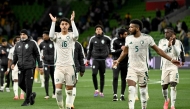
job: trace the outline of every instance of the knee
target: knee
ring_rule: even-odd
[[[177,83],[175,82],[171,82],[170,85],[170,87],[176,87]]]
[[[72,96],[72,90],[66,90],[67,95]]]
[[[55,91],[57,95],[61,95],[62,93],[62,89],[56,89]]]
[[[92,77],[96,77],[98,75],[94,73],[93,72]]]
[[[166,85],[162,85],[162,89],[165,90],[168,88],[168,84],[164,84]]]

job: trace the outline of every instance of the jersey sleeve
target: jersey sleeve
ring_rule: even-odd
[[[154,46],[155,44],[155,43],[154,39],[150,36],[149,37],[149,44],[150,46]]]

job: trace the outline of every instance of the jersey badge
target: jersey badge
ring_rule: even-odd
[[[45,46],[42,47],[45,48]]]
[[[25,46],[25,49],[28,49],[29,45],[27,43]]]
[[[119,44],[122,45],[122,43]]]
[[[145,44],[144,43],[143,39],[141,42],[140,40],[141,45]]]
[[[97,41],[94,42],[97,43]]]
[[[49,47],[52,48],[54,46],[51,44],[49,44]]]
[[[104,44],[106,42],[103,40],[101,40],[101,43]]]
[[[132,44],[132,42],[131,42],[128,44]]]
[[[70,37],[68,36],[66,38],[68,42],[70,39]]]
[[[10,50],[9,51],[8,47],[6,51],[9,52]]]
[[[166,44],[165,44],[162,46],[166,46]]]

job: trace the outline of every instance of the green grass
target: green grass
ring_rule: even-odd
[[[120,102],[122,101],[114,102],[112,100],[112,70],[108,69],[106,70],[104,94],[105,94],[105,98],[97,97],[93,97],[94,90],[91,77],[91,70],[87,69],[85,73],[84,77],[79,77],[79,81],[77,85],[77,95],[74,105],[75,103],[75,109],[128,109],[128,102],[126,101]],[[51,98],[47,100],[46,101],[43,97],[45,96],[45,89],[40,87],[40,83],[34,83],[33,91],[37,92],[36,102],[33,106],[23,107],[20,106],[23,101],[21,100],[15,101],[11,98],[13,98],[13,90],[9,93],[6,92],[0,93],[0,109],[58,109],[58,107],[56,103],[56,100]],[[148,88],[149,86],[149,94],[150,98],[148,102],[148,109],[162,109],[164,99],[161,92],[161,87],[160,83],[157,82],[160,81],[161,70],[150,70],[149,74],[150,78]],[[189,70],[181,70],[179,71],[180,75],[180,82],[177,88],[178,94],[177,92],[176,109],[189,109],[190,106],[189,101],[190,100],[189,95],[190,85],[189,80],[190,82],[190,77]],[[140,101],[136,101],[135,105],[135,109],[141,109],[140,105]],[[127,99],[128,91],[126,88],[125,98]],[[118,96],[120,96],[120,86],[118,89]],[[51,88],[50,91],[50,95],[52,91],[52,89]],[[119,82],[119,87],[120,85],[120,80]],[[63,92],[64,96],[65,98],[65,92],[64,94]]]

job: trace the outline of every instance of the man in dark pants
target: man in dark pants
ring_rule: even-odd
[[[95,90],[94,97],[97,97],[98,95],[98,94],[102,97],[104,97],[103,91],[104,87],[105,75],[105,71],[106,67],[105,64],[105,60],[108,56],[110,52],[110,46],[111,38],[108,36],[104,35],[103,30],[103,26],[101,25],[96,25],[95,28],[95,35],[90,38],[88,47],[87,58],[87,64],[88,64],[91,57],[93,58],[92,71],[92,77]],[[99,93],[98,86],[97,76],[99,70],[100,80],[100,91]]]
[[[1,86],[0,91],[3,92],[5,87],[6,87],[6,92],[10,92],[9,85],[10,87],[10,72],[6,74],[5,79],[5,84],[4,81],[4,76],[6,71],[10,69],[7,68],[8,64],[8,55],[10,50],[12,46],[9,44],[8,43],[6,39],[2,39],[2,43],[0,47],[0,55],[1,63],[1,67],[0,72],[1,76],[0,80],[1,78]]]
[[[76,95],[76,85],[77,84],[78,80],[78,74],[79,72],[81,77],[84,75],[85,69],[84,59],[85,57],[83,48],[81,44],[77,41],[75,43],[74,55],[74,59],[76,71],[76,83],[73,87],[72,98],[72,105],[71,109],[74,109],[74,102]]]
[[[41,72],[42,71],[43,71],[42,67],[42,63],[40,57],[40,52],[39,48],[37,44],[34,40],[32,40],[28,33],[29,32],[25,29],[23,29],[20,31],[20,35],[21,41],[16,44],[15,47],[13,58],[13,61],[11,67],[13,70],[16,63],[17,65],[19,70],[18,75],[18,83],[20,88],[26,93],[26,97],[25,100],[21,106],[24,106],[33,105],[35,101],[36,93],[34,92],[32,92],[33,81],[34,75],[34,69],[36,66],[36,61],[38,62],[38,66]]]
[[[119,72],[122,72],[120,73],[121,77],[121,94],[120,99],[121,101],[125,101],[124,94],[126,87],[126,81],[128,61],[128,56],[126,56],[119,64],[117,68],[113,68],[112,71],[113,69],[113,95],[114,93],[113,97],[113,101],[118,101],[117,95],[118,81]],[[130,33],[127,30],[122,28],[118,31],[118,35],[113,39],[112,38],[111,45],[111,51],[113,59],[113,60],[117,60],[123,50],[125,46],[124,47],[125,43],[125,40],[126,36]]]
[[[45,88],[46,96],[43,98],[48,99],[49,99],[49,74],[51,77],[53,89],[53,93],[52,98],[55,98],[55,90],[54,75],[54,68],[55,70],[54,63],[54,46],[53,41],[51,41],[49,37],[49,33],[48,31],[44,31],[43,34],[43,40],[45,40],[41,42],[39,46],[40,50],[42,54],[42,56],[44,67],[44,72],[45,84]]]

